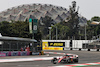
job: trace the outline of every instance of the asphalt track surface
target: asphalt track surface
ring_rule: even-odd
[[[49,67],[49,66],[70,65],[65,63],[64,64],[60,63],[59,64],[52,64],[50,60],[42,60],[42,61],[29,61],[29,62],[9,62],[9,63],[0,63],[0,67]],[[46,52],[72,53],[72,54],[78,54],[79,55],[79,64],[81,64],[81,63],[93,63],[93,62],[100,62],[100,52],[96,52],[95,51],[93,52],[93,51],[46,51]],[[50,58],[51,56],[61,56],[61,55],[53,55],[53,54],[50,54]],[[39,56],[28,56],[28,57],[39,57]],[[89,67],[100,67],[100,66],[89,66]],[[47,55],[42,56],[43,57]],[[70,63],[70,64],[73,64],[73,63]],[[40,57],[41,57],[41,56]],[[11,57],[10,57],[11,58]]]

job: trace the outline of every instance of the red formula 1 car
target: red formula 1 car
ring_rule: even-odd
[[[56,58],[58,57],[55,57],[50,61],[54,64],[63,62],[66,63],[76,63],[74,62],[78,63],[78,55],[74,54],[67,54],[62,57]]]

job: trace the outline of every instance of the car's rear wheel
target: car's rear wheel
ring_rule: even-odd
[[[69,59],[68,58],[67,63],[70,63],[71,61],[71,59]]]
[[[58,63],[57,62],[57,58],[54,58],[51,62],[54,64]]]
[[[70,58],[67,60],[67,63],[74,63],[74,59]]]
[[[78,56],[75,61],[77,64],[78,62]]]

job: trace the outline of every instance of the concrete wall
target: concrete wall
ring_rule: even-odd
[[[73,43],[72,48],[82,48],[82,44],[85,43],[90,43],[94,41],[92,40],[74,40],[72,41]],[[70,40],[42,40],[42,42],[65,42],[65,46],[66,48],[70,48],[69,44],[70,46]]]

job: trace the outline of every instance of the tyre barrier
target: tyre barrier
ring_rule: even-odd
[[[73,50],[73,48],[70,48],[70,50]]]
[[[96,50],[99,51],[99,49]]]
[[[78,50],[81,51],[81,49]]]
[[[27,56],[27,52],[26,51],[22,51],[24,52],[21,52],[21,56]]]
[[[39,52],[32,52],[32,55],[39,55]]]
[[[87,50],[90,51],[90,49]]]
[[[12,55],[10,56],[18,56],[18,52],[16,50],[15,52],[11,52]]]
[[[7,55],[5,53],[1,53],[0,51],[0,57],[5,57]]]

